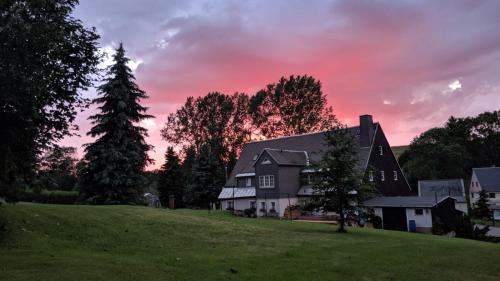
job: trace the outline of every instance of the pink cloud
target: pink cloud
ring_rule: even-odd
[[[431,127],[443,124],[450,115],[462,116],[498,109],[498,102],[491,102],[492,96],[500,96],[500,82],[497,77],[500,70],[500,34],[497,29],[500,24],[500,3],[496,1],[406,1],[402,2],[386,1],[248,1],[149,1],[139,4],[134,1],[114,3],[88,0],[81,3],[76,13],[87,25],[94,25],[103,33],[102,46],[122,41],[132,59],[143,61],[136,71],[137,82],[151,97],[144,102],[156,118],[155,123],[160,127],[168,114],[180,106],[188,96],[200,96],[212,91],[253,93],[264,86],[290,74],[309,74],[321,80],[329,101],[340,118],[356,123],[358,115],[368,113],[381,122],[392,145],[408,144],[414,136]],[[157,161],[156,168],[161,165],[166,145],[155,128],[148,139],[156,148],[152,155]],[[442,94],[448,84],[458,79],[463,86],[461,90],[450,94]],[[77,119],[83,135],[89,127],[86,112]],[[67,139],[65,143],[77,145],[91,140],[85,137]]]

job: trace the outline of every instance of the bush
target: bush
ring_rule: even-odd
[[[247,217],[252,218],[256,217],[256,208],[249,208],[244,210],[244,216]]]
[[[7,231],[7,223],[5,219],[1,216],[0,217],[0,241],[1,241],[5,238]]]
[[[78,200],[79,195],[78,191],[72,191],[52,190],[54,191],[43,190],[40,192],[36,192],[32,190],[26,190],[20,193],[19,201],[34,202],[38,203],[55,204],[73,204]]]

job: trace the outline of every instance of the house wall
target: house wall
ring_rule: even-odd
[[[236,210],[244,210],[250,208],[250,202],[252,201],[256,201],[256,199],[254,198],[242,198],[240,199],[234,199],[234,208]],[[221,206],[223,210],[226,210],[228,208],[230,200],[232,202],[233,200],[231,199],[227,199],[229,200],[221,200]]]
[[[493,212],[493,216],[495,220],[500,220],[500,210],[494,210]]]
[[[300,174],[302,167],[292,166],[279,166],[279,189],[280,197],[284,197],[288,198],[287,194],[290,194],[291,197],[296,197],[298,191],[300,187]]]
[[[279,198],[279,167],[272,157],[265,151],[264,151],[256,162],[255,167],[256,197],[260,199],[275,199]],[[274,188],[260,188],[259,176],[263,175],[274,175],[274,184],[275,184]],[[272,164],[262,164],[263,160],[267,158]],[[257,209],[260,209],[260,205],[259,205]]]
[[[467,203],[465,202],[463,203],[455,203],[455,209],[462,212],[466,214],[468,214],[468,210]]]
[[[408,222],[408,229],[409,227],[409,222],[410,220],[414,220],[416,224],[416,230],[417,232],[428,233],[432,232],[432,213],[430,209],[428,208],[406,208],[406,214]],[[423,214],[421,215],[416,215],[415,213],[415,209],[423,209]]]
[[[369,158],[365,179],[368,180],[368,170],[373,170],[374,180],[375,185],[382,194],[388,196],[403,195],[408,195],[412,192],[406,180],[395,157],[383,131],[380,125],[377,126],[371,152]],[[380,170],[385,172],[385,181],[381,180]],[[398,175],[397,180],[394,180],[393,171],[396,171]],[[379,146],[382,146],[383,154],[380,155],[379,150]]]

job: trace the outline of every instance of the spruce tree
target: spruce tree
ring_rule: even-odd
[[[488,194],[483,190],[482,189],[479,193],[479,198],[475,204],[473,212],[476,217],[482,219],[489,219],[491,215],[490,216],[490,211],[488,207],[489,206],[488,202],[489,202]]]
[[[205,144],[201,146],[200,151],[193,166],[193,177],[190,188],[191,194],[193,200],[192,202],[193,206],[201,208],[211,208],[211,203],[215,203],[225,180],[223,166],[220,159],[219,160],[214,152],[215,149],[209,144]]]
[[[84,158],[85,166],[81,174],[81,194],[83,198],[89,198],[98,203],[127,203],[136,201],[141,193],[141,186],[144,182],[143,170],[145,165],[152,162],[147,153],[152,147],[145,142],[146,129],[136,125],[139,121],[153,117],[145,114],[147,109],[138,103],[147,96],[134,81],[135,79],[127,64],[129,60],[121,43],[114,56],[114,64],[108,70],[107,77],[104,84],[99,87],[99,97],[93,101],[101,112],[90,117],[94,126],[87,135],[97,138],[94,143],[86,145]]]
[[[168,206],[170,196],[174,196],[175,200],[175,207],[182,207],[184,198],[184,187],[185,185],[183,175],[183,170],[179,158],[175,153],[172,147],[168,147],[165,157],[166,161],[161,170],[159,179],[158,188],[159,193],[161,202],[163,206]]]

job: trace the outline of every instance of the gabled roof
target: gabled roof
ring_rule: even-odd
[[[298,151],[278,149],[265,148],[260,154],[261,156],[266,151],[274,161],[279,165],[305,166],[309,164],[308,156],[306,151]],[[257,160],[258,160],[262,157],[259,156]],[[254,166],[255,164],[257,162],[254,162]]]
[[[422,180],[418,182],[418,196],[436,196],[440,197],[447,196],[460,196],[458,197],[464,196],[465,193],[464,188],[464,184],[462,179],[445,179],[441,180]]]
[[[255,189],[254,187],[233,187],[235,188],[229,187],[225,187],[221,192],[218,197],[219,200],[228,199],[233,199],[243,198],[254,197],[256,196]]]
[[[260,141],[253,141],[245,144],[241,153],[239,159],[234,167],[228,180],[225,186],[236,186],[236,175],[244,173],[254,173],[255,171],[254,166],[255,162],[264,149],[295,151],[305,151],[311,163],[318,162],[322,156],[322,151],[326,151],[327,147],[325,141],[325,132],[318,132],[299,135],[283,137]],[[358,152],[359,158],[359,167],[366,168],[371,147],[361,147]],[[359,126],[349,127],[350,131],[359,138]],[[290,161],[292,157],[298,157],[299,153],[290,153],[294,155],[282,160],[283,162]],[[373,123],[374,128],[378,127],[378,123]]]
[[[485,190],[485,191],[496,192],[500,192],[500,167],[487,167],[485,168],[473,168],[473,174],[475,174],[480,184],[481,188]]]
[[[430,197],[408,196],[394,196],[392,197],[376,197],[368,200],[363,203],[364,206],[369,207],[398,207],[421,208],[431,208],[435,206],[443,201],[448,198],[456,199],[448,196],[440,198],[436,200],[436,197]]]

